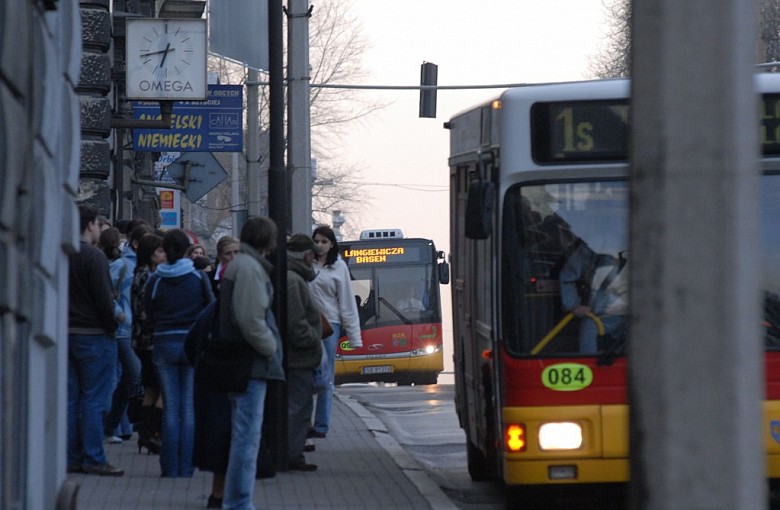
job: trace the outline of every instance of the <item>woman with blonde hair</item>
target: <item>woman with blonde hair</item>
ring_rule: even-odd
[[[221,237],[217,243],[217,257],[214,266],[214,270],[209,273],[212,286],[212,290],[217,297],[222,276],[228,265],[239,251],[240,243],[238,239],[231,236],[226,235]]]

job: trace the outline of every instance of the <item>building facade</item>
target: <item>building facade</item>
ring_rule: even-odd
[[[0,2],[0,200],[0,417],[0,507],[34,509],[70,508],[75,498],[75,487],[66,481],[66,420],[68,251],[77,247],[78,233],[77,199],[86,196],[103,210],[109,195],[105,172],[110,158],[101,133],[111,124],[106,87],[93,84],[107,74],[110,89],[110,63],[104,56],[110,44],[109,0],[17,0]],[[80,189],[85,177],[89,191]]]

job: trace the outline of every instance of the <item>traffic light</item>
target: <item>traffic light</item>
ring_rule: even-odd
[[[437,90],[434,88],[430,89],[426,89],[420,88],[419,117],[424,118],[436,118],[436,96]],[[421,73],[420,86],[437,86],[437,79],[438,65],[428,62],[424,62],[421,66]]]

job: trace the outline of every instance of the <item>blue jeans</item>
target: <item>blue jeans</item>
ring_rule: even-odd
[[[326,351],[330,365],[330,381],[327,389],[321,393],[317,395],[317,400],[314,419],[314,431],[322,433],[328,433],[333,403],[333,397],[335,370],[335,359],[337,344],[341,336],[341,329],[340,324],[335,323],[331,323],[333,332],[330,336],[323,340],[323,346]]]
[[[267,383],[266,379],[251,379],[247,389],[244,393],[230,393],[229,397],[231,404],[232,428],[230,452],[225,484],[223,504],[222,508],[229,510],[254,510],[253,497],[258,453],[261,439]]]
[[[121,337],[117,339],[118,351],[118,383],[113,393],[113,397],[110,402],[110,410],[105,420],[105,435],[115,435],[119,426],[123,425],[123,430],[118,430],[119,434],[132,433],[132,429],[127,429],[127,423],[126,412],[129,398],[136,397],[143,393],[140,381],[141,363],[131,346],[131,339],[127,337]]]
[[[184,351],[183,336],[171,335],[163,337],[155,337],[152,360],[158,374],[163,398],[162,444],[160,454],[161,473],[163,477],[191,477],[194,471],[192,460],[193,455],[195,422],[194,415],[194,369],[186,358]]]
[[[589,318],[585,317],[580,320],[580,332],[579,336],[580,350],[580,354],[594,354],[598,352],[598,331],[595,322]],[[608,316],[604,315],[600,317],[606,334],[613,336],[618,335],[625,324],[625,316]]]
[[[70,334],[68,338],[68,388],[67,421],[68,425],[67,438],[67,465],[71,467],[103,465],[107,463],[103,443],[103,417],[107,410],[106,405],[113,389],[115,375],[117,354],[117,344],[115,340],[105,335],[92,335]]]

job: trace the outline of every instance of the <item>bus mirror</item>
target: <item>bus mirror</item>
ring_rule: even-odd
[[[440,262],[438,265],[438,275],[439,283],[444,285],[448,284],[450,279],[449,272],[449,264],[446,262]]]
[[[473,180],[469,188],[466,206],[465,229],[465,234],[467,238],[480,240],[489,238],[492,233],[492,220],[494,204],[494,186],[492,182],[487,181]]]

